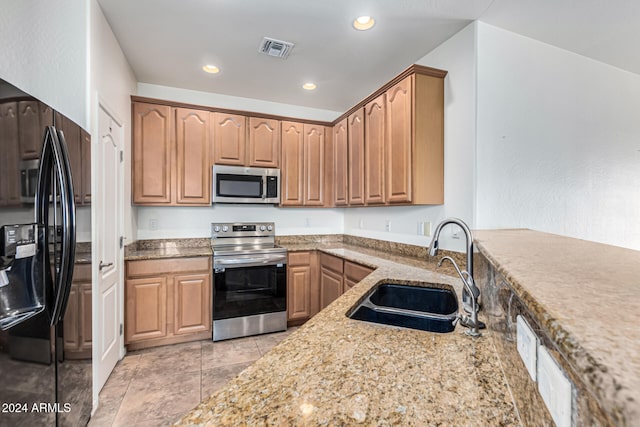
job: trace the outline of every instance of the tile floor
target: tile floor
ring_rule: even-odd
[[[297,328],[290,328],[284,332],[217,342],[201,341],[160,347],[151,349],[129,352],[117,365],[100,393],[100,406],[89,423],[89,427],[126,426],[146,427],[170,425],[193,408],[201,401],[214,392],[293,332]]]

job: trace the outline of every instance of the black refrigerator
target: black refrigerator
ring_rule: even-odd
[[[92,374],[91,357],[80,358],[68,357],[65,350],[65,324],[76,254],[76,209],[70,160],[64,133],[60,128],[65,120],[67,130],[71,121],[38,100],[0,78],[0,426],[85,426],[89,421],[92,405]]]

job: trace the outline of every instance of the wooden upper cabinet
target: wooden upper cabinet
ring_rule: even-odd
[[[283,121],[282,124],[281,177],[281,205],[286,206],[298,206],[303,204],[304,181],[304,128],[303,123]]]
[[[212,114],[214,164],[242,166],[245,165],[246,129],[246,116],[216,112]]]
[[[412,143],[413,139],[412,132],[412,98],[413,74],[388,90],[386,94],[386,174],[385,178],[386,184],[386,199],[388,203],[401,202],[412,202]]]
[[[348,119],[344,119],[333,127],[333,135],[334,173],[333,177],[334,193],[334,204],[337,206],[346,206],[348,203],[348,161]]]
[[[281,128],[280,121],[274,119],[270,119],[251,117],[249,121],[249,151],[248,166],[257,167],[275,168],[279,167],[280,163]]]
[[[385,204],[385,163],[384,159],[385,155],[385,94],[383,94],[365,105],[365,199],[366,204]]]
[[[39,159],[43,143],[44,131],[44,124],[41,123],[41,109],[45,108],[40,106],[39,101],[19,101],[18,106],[19,140],[20,152],[22,160],[35,159]],[[50,121],[47,125],[53,125],[53,117]]]
[[[17,206],[21,205],[20,182],[21,177],[20,164],[19,141],[18,119],[17,102],[0,103],[0,146],[4,152],[0,160],[0,167],[3,172],[0,182],[0,206]]]
[[[304,199],[304,205],[309,206],[323,206],[325,202],[324,199],[324,188],[325,182],[324,178],[325,168],[325,126],[304,124],[304,180],[305,184]]]
[[[172,200],[172,163],[171,159],[173,126],[172,113],[171,107],[162,105],[142,103],[133,103],[133,173],[133,203],[152,204],[170,204]]]
[[[177,154],[176,161],[177,204],[210,204],[211,198],[211,175],[209,111],[176,108],[175,113]]]
[[[364,128],[364,109],[360,108],[348,117],[348,160],[349,164],[348,177],[348,187],[349,191],[348,198],[349,205],[364,205],[365,201],[364,193],[365,191],[365,167]]]

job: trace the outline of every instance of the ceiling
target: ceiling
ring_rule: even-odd
[[[474,20],[478,20],[596,59],[640,75],[640,1],[633,0],[374,0],[98,0],[139,82],[259,99],[341,112],[345,111]],[[264,36],[295,43],[288,58],[283,60],[258,53],[259,44]],[[361,15],[372,15],[377,23],[370,31],[355,31],[351,25],[353,19]],[[201,71],[204,64],[214,64],[222,70],[219,74],[211,75]],[[316,91],[304,91],[301,86],[309,80],[317,84]]]

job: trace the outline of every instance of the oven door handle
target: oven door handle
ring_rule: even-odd
[[[258,266],[286,264],[287,260],[286,255],[279,255],[277,256],[249,257],[226,259],[214,259],[214,268],[236,268]]]

